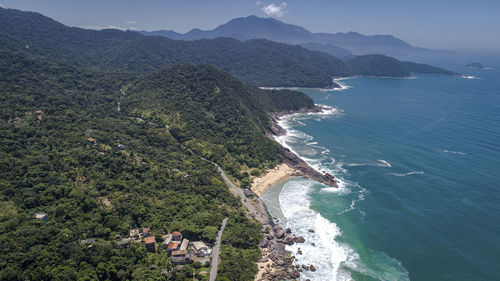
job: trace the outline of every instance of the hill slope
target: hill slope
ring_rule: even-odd
[[[338,86],[332,81],[332,77],[343,77],[362,72],[366,75],[378,75],[382,71],[375,66],[355,65],[361,69],[354,69],[335,57],[321,52],[307,50],[299,46],[293,46],[261,39],[242,42],[231,38],[221,38],[190,41],[179,41],[157,36],[145,36],[135,32],[114,30],[105,30],[99,31],[68,27],[40,14],[0,8],[0,38],[6,45],[29,54],[48,58],[83,67],[97,68],[109,71],[119,71],[140,74],[150,73],[173,64],[184,63],[212,64],[233,75],[244,82],[257,86],[306,87],[333,87]],[[390,76],[401,71],[397,68],[392,70],[384,69],[384,76]],[[374,71],[366,73],[366,69]]]
[[[37,58],[25,51],[12,49],[1,43],[0,48],[0,177],[0,268],[0,280],[144,280],[164,278],[159,270],[153,271],[148,268],[153,264],[170,270],[172,265],[163,252],[155,255],[147,253],[143,243],[132,243],[127,247],[118,247],[116,236],[127,237],[130,228],[151,227],[156,240],[161,243],[163,234],[178,229],[190,240],[213,241],[223,218],[229,217],[222,249],[225,262],[221,263],[218,274],[222,279],[251,280],[257,269],[254,262],[259,259],[260,226],[246,218],[239,200],[229,193],[215,167],[189,151],[186,146],[222,163],[236,176],[242,177],[238,164],[260,169],[281,159],[280,146],[265,137],[263,130],[271,123],[265,112],[282,107],[289,108],[311,106],[311,100],[303,94],[295,92],[292,102],[279,103],[286,95],[273,100],[272,93],[245,85],[211,66],[177,66],[141,79],[135,76],[84,69],[47,59]],[[188,270],[175,273],[170,280],[184,280],[194,272]],[[35,212],[48,213],[48,222],[37,221],[32,217]],[[118,89],[124,84],[127,95],[123,96]],[[136,116],[143,116],[149,122],[137,121]],[[172,125],[171,132],[165,129],[166,124]],[[86,141],[90,137],[96,140],[95,144]],[[123,104],[123,110],[118,110],[118,102]],[[118,144],[123,144],[125,148],[117,149]]]
[[[97,67],[102,69],[126,71],[141,74],[155,71],[172,64],[183,63],[209,63],[231,73],[245,82],[260,86],[281,86],[324,87],[334,85],[330,77],[343,74],[337,70],[343,67],[336,58],[322,53],[310,51],[300,47],[277,43],[264,40],[255,40],[244,42],[227,38],[189,42],[177,41],[162,37],[148,37],[135,32],[112,30],[98,31],[67,27],[40,14],[0,8],[0,34],[11,47],[22,49],[34,55],[42,56],[86,67]]]

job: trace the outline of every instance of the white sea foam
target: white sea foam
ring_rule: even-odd
[[[444,150],[441,152],[448,153],[463,155],[467,155],[466,154],[465,152],[455,151],[448,150]]]
[[[356,163],[347,163],[341,164],[348,167],[369,166],[386,167],[392,167],[392,165],[388,162],[385,160],[380,159],[375,162]]]
[[[384,167],[392,167],[390,163],[384,160],[380,159],[376,161],[380,162],[379,163],[379,166]]]
[[[298,264],[312,264],[317,268],[316,272],[305,271],[302,275],[302,279],[320,280],[350,280],[352,279],[349,273],[342,268],[349,263],[359,259],[358,254],[353,251],[348,245],[338,242],[334,239],[342,235],[340,230],[335,223],[331,222],[310,208],[310,204],[308,194],[315,182],[310,180],[298,180],[288,182],[283,188],[279,196],[279,200],[282,211],[287,221],[286,227],[290,227],[295,235],[303,236],[307,241],[302,244],[296,244],[285,247],[296,256],[296,260]],[[303,254],[301,255],[296,254],[300,247]],[[314,233],[307,231],[310,229],[314,230]]]
[[[304,271],[301,276],[301,280],[351,280],[353,280],[348,270],[355,270],[379,280],[409,280],[406,278],[377,278],[376,273],[369,267],[364,265],[360,260],[359,254],[347,244],[339,242],[335,239],[343,235],[335,223],[328,220],[310,207],[310,192],[319,192],[329,196],[339,196],[340,209],[337,215],[342,215],[356,210],[362,217],[366,213],[357,207],[357,203],[364,200],[368,191],[357,184],[344,178],[349,172],[342,167],[342,163],[335,160],[328,149],[319,145],[312,136],[294,128],[302,120],[314,117],[327,118],[342,116],[343,110],[336,108],[330,108],[327,113],[295,114],[282,117],[277,123],[287,131],[286,135],[275,137],[278,142],[289,149],[316,170],[332,174],[337,178],[338,188],[322,186],[318,191],[317,181],[302,179],[294,179],[285,184],[279,195],[280,208],[286,220],[281,222],[286,227],[290,227],[294,235],[303,236],[307,241],[302,244],[295,244],[286,248],[296,257],[296,264],[313,264],[317,268],[317,272]],[[385,160],[380,159],[369,163],[374,166],[385,167],[391,167],[390,163]],[[311,150],[321,152],[314,155],[304,155],[303,152]],[[394,264],[395,268],[387,269],[387,271],[395,271],[397,275],[401,270]],[[300,247],[302,255],[296,253]],[[381,261],[385,266],[386,259]],[[313,229],[314,233],[307,231]]]
[[[461,77],[465,79],[472,79],[472,80],[476,79],[480,79],[481,78],[471,75],[462,75]]]
[[[411,171],[413,172],[403,173],[392,173],[388,174],[391,175],[401,177],[413,175],[420,175],[425,173],[422,171]]]
[[[352,88],[351,86],[347,85],[340,81],[352,78],[350,77],[344,77],[346,78],[341,78],[333,79],[334,82],[340,86],[340,88],[336,88],[332,90],[338,91],[342,91],[347,89]]]

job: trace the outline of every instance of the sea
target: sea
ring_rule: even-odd
[[[483,69],[471,69],[452,64],[447,68],[462,73],[464,77],[433,75],[418,75],[409,79],[357,77],[340,81],[345,88],[335,91],[312,89],[299,89],[314,99],[315,103],[330,106],[332,111],[323,115],[290,115],[279,122],[289,133],[276,139],[318,170],[331,173],[339,179],[339,188],[328,187],[310,179],[296,178],[270,188],[262,197],[276,221],[306,239],[305,243],[286,247],[297,259],[298,264],[312,264],[317,268],[316,272],[304,271],[300,280],[448,280],[453,281],[500,280],[500,64]]]

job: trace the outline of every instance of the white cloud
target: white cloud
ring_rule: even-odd
[[[286,2],[282,2],[281,4],[277,5],[273,3],[262,7],[262,11],[269,16],[274,17],[281,17],[284,15],[287,4]],[[261,1],[257,2],[258,3]]]
[[[128,20],[129,21],[125,21],[125,23],[131,25],[136,24],[136,21]]]
[[[85,26],[79,26],[80,28],[96,30],[111,29],[115,29],[124,31],[129,30],[139,30],[135,27],[123,27],[114,25],[102,26],[92,25],[89,25]]]

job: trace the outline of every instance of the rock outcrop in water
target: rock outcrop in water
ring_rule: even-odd
[[[328,186],[334,187],[338,187],[335,177],[333,175],[326,173],[322,173],[313,168],[303,160],[287,148],[283,147],[284,162],[300,172],[299,176],[313,179],[324,184]],[[274,138],[274,136],[281,136],[286,134],[286,130],[279,125],[278,122],[279,119],[287,115],[296,114],[320,114],[332,109],[327,107],[319,105],[317,105],[313,108],[309,109],[304,109],[294,110],[272,113],[270,115],[273,121],[273,125],[271,128],[271,132],[267,132],[266,135],[271,138]]]

